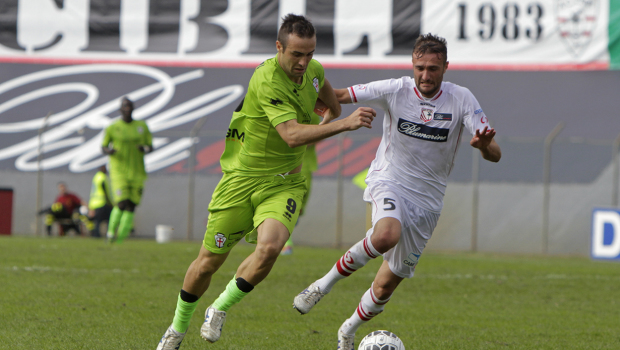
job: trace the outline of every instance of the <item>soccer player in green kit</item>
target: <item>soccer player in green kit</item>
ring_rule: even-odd
[[[324,70],[318,62],[312,59],[316,45],[315,29],[303,16],[289,14],[283,20],[276,43],[277,55],[259,65],[251,78],[245,98],[233,113],[226,139],[225,149],[220,161],[224,174],[214,192],[208,209],[210,213],[204,240],[197,257],[189,267],[177,300],[177,305],[173,321],[159,342],[157,349],[179,349],[198,301],[208,288],[213,275],[225,261],[232,248],[242,239],[256,244],[255,250],[241,264],[226,288],[206,311],[205,320],[201,328],[201,337],[210,342],[216,342],[220,337],[227,311],[237,303],[268,275],[282,248],[292,232],[299,214],[300,204],[307,190],[304,177],[300,172],[305,146],[342,132],[370,126],[376,113],[372,108],[362,107],[346,118],[333,121],[342,112],[332,87],[324,77]],[[311,116],[318,97],[329,107],[320,125],[311,125]]]
[[[121,119],[108,126],[105,130],[102,146],[103,153],[109,155],[110,176],[114,197],[115,205],[111,212],[107,234],[108,242],[113,242],[117,230],[116,242],[121,243],[129,234],[133,227],[134,211],[136,206],[140,204],[144,183],[147,177],[144,162],[144,155],[152,151],[152,136],[145,121],[135,120],[132,117],[134,106],[132,101],[125,97],[121,101]]]

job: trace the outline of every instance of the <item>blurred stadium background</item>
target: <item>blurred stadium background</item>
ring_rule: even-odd
[[[447,190],[441,221],[428,246],[433,249],[516,253],[590,255],[592,209],[618,206],[618,151],[620,144],[618,94],[620,59],[620,4],[614,0],[463,1],[289,0],[104,0],[6,0],[0,6],[0,188],[12,193],[12,215],[1,220],[11,220],[13,235],[33,235],[43,231],[35,215],[41,204],[52,203],[58,181],[67,181],[70,190],[87,199],[94,170],[106,161],[99,151],[103,128],[118,116],[119,98],[126,95],[136,102],[135,119],[146,119],[154,135],[155,152],[146,157],[149,174],[142,203],[136,211],[136,237],[153,238],[158,223],[174,227],[174,239],[202,240],[210,196],[221,175],[218,161],[232,110],[240,103],[255,65],[274,55],[278,18],[290,12],[308,15],[318,30],[316,58],[326,67],[326,76],[335,88],[369,81],[411,75],[410,50],[419,33],[433,32],[448,39],[450,68],[444,79],[470,88],[498,131],[497,139],[504,153],[500,164],[483,163],[464,138]],[[346,247],[364,235],[365,209],[361,191],[350,179],[369,166],[381,136],[381,117],[371,130],[360,130],[321,142],[318,146],[319,165],[310,201],[293,237],[298,245]],[[342,114],[354,110],[347,105]]]

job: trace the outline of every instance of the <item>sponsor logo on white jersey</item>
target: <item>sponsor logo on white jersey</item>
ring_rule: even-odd
[[[403,134],[409,136],[419,139],[431,141],[436,142],[446,142],[448,138],[449,133],[449,129],[432,127],[416,123],[399,118],[398,125],[398,131]]]

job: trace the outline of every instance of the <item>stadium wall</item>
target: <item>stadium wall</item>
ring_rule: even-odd
[[[542,218],[543,186],[539,184],[495,183],[482,182],[479,186],[479,205],[477,250],[487,252],[537,254],[542,253]],[[552,184],[551,192],[548,253],[552,254],[588,256],[590,249],[590,228],[591,212],[594,207],[606,207],[610,205],[610,188],[612,169],[610,164],[593,183],[585,184]],[[136,212],[136,237],[152,239],[155,235],[155,226],[159,224],[169,225],[174,228],[173,239],[182,240],[188,238],[187,227],[187,178],[174,175],[157,175],[150,178],[147,183],[142,203]],[[317,178],[314,183],[314,188],[305,213],[301,218],[293,236],[296,244],[316,246],[333,247],[337,244],[338,223],[336,205],[338,180]],[[470,250],[472,246],[472,183],[453,182],[448,185],[444,209],[437,228],[427,248],[438,250]],[[15,195],[13,226],[14,233],[32,235],[35,229],[36,174],[28,174],[0,171],[3,187],[12,187]],[[365,214],[366,206],[362,199],[362,190],[349,181],[344,181],[343,186],[343,210],[341,246],[346,247],[361,239],[365,233]],[[206,210],[213,190],[219,180],[219,176],[198,176],[196,180],[194,229],[189,238],[197,241],[202,239],[208,214]],[[49,173],[44,176],[45,199],[53,198],[56,194],[55,184],[59,181],[67,181],[70,190],[87,199],[90,177],[68,173]]]

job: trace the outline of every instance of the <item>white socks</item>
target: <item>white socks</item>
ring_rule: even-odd
[[[381,255],[372,245],[370,237],[366,237],[357,243],[345,253],[325,276],[315,282],[315,286],[316,284],[324,294],[328,293],[336,282],[347,277],[360,268],[367,264],[371,260]]]
[[[371,320],[375,316],[382,312],[386,304],[390,299],[381,300],[377,299],[373,291],[372,284],[369,290],[367,290],[363,296],[356,310],[350,318],[346,320],[340,328],[341,331],[346,334],[354,334],[362,324]]]

